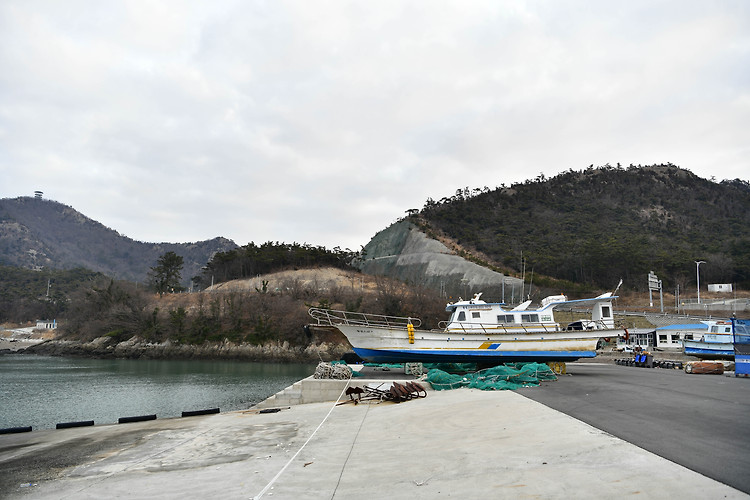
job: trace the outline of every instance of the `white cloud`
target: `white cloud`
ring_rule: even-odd
[[[747,179],[750,52],[750,8],[744,2],[728,1],[688,4],[677,1],[592,2],[335,2],[313,1],[261,2],[68,2],[7,0],[0,5],[0,197],[28,196],[36,189],[129,236],[144,241],[194,241],[221,235],[239,242],[278,240],[357,248],[376,232],[425,200],[450,196],[460,187],[494,186],[590,165],[673,162],[705,177]]]

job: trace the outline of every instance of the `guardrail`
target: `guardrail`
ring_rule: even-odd
[[[461,332],[469,334],[481,332],[489,334],[506,333],[526,333],[553,332],[560,331],[559,324],[549,325],[551,324],[535,323],[515,324],[511,325],[492,323],[472,323],[468,322],[452,323],[448,321],[442,321],[437,325],[442,329],[446,329],[449,324],[456,326],[447,330],[449,332]]]
[[[365,313],[361,313],[317,308],[311,308],[308,312],[311,317],[316,320],[318,325],[336,326],[337,325],[352,325],[406,329],[409,324],[418,327],[421,325],[421,319],[417,318],[391,316]]]
[[[448,330],[449,332],[458,331],[466,333],[476,333],[479,331],[490,334],[505,333],[531,333],[569,331],[584,331],[603,330],[612,329],[607,327],[604,321],[600,320],[595,322],[598,328],[569,328],[565,327],[561,328],[559,324],[539,323],[515,323],[511,324],[497,323],[484,323],[456,322],[442,321],[437,325],[442,329],[446,329],[449,324],[457,326]],[[595,323],[591,319],[586,322]]]

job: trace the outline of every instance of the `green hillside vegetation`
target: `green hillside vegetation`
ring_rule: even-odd
[[[231,280],[248,278],[283,270],[316,267],[334,267],[345,269],[354,270],[351,264],[358,257],[357,253],[348,249],[343,250],[338,247],[331,250],[321,246],[294,243],[290,244],[269,241],[260,245],[252,242],[244,246],[227,251],[216,253],[202,270],[200,275],[192,279],[201,289],[214,284]]]
[[[590,167],[583,171],[569,171],[549,179],[541,175],[536,179],[495,189],[459,190],[455,196],[438,201],[428,200],[422,209],[410,211],[408,218],[429,234],[443,234],[457,241],[462,247],[486,256],[496,265],[520,276],[525,263],[526,274],[533,273],[609,289],[623,277],[628,288],[646,290],[648,272],[654,270],[667,290],[695,282],[695,260],[704,260],[701,281],[707,283],[735,283],[744,288],[750,288],[750,183],[739,179],[719,182],[703,179],[684,169],[667,164],[644,167]]]
[[[40,271],[33,271],[21,268],[0,265],[0,322],[23,323],[38,319],[58,319],[64,317],[68,312],[72,296],[78,291],[106,283],[110,279],[101,274],[80,268],[69,270],[56,270],[44,269]]]

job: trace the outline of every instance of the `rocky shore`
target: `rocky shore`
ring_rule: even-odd
[[[119,342],[109,337],[101,337],[88,342],[67,340],[49,340],[14,352],[29,354],[59,356],[103,358],[154,359],[218,359],[252,361],[305,363],[340,359],[343,354],[352,350],[348,345],[323,342],[310,344],[306,346],[292,346],[287,342],[258,345],[246,344],[238,344],[226,341],[196,345],[174,343],[170,341],[159,343],[148,342],[137,337]]]

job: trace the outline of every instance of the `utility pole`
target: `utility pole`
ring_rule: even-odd
[[[707,263],[704,261],[695,261],[696,265],[697,288],[697,301],[699,305],[700,303],[700,283],[699,268],[700,264]]]
[[[659,280],[658,283],[660,295],[660,309],[661,313],[664,313],[663,296],[662,280]]]

